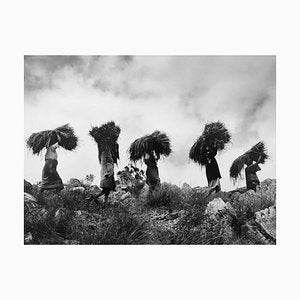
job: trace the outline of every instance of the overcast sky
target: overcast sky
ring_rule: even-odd
[[[229,169],[233,160],[260,140],[264,140],[271,156],[257,176],[262,180],[276,177],[276,104],[275,95],[276,65],[275,56],[90,56],[26,56],[24,61],[25,75],[25,134],[24,139],[25,161],[25,178],[33,183],[40,180],[44,160],[44,156],[35,156],[25,147],[25,140],[31,133],[54,128],[69,122],[73,126],[80,140],[79,147],[73,152],[58,149],[59,160],[58,171],[64,182],[74,177],[80,179],[91,173],[97,176],[95,183],[99,185],[100,175],[96,144],[88,134],[92,125],[100,125],[113,119],[121,127],[120,142],[120,162],[116,172],[129,163],[127,150],[131,142],[140,136],[151,133],[155,130],[165,131],[170,136],[173,153],[168,157],[160,160],[158,164],[161,180],[180,185],[186,182],[193,186],[207,186],[205,169],[189,160],[188,155],[190,147],[203,131],[205,123],[219,120],[223,121],[232,134],[232,143],[216,157],[219,164],[222,177],[221,184],[225,191],[235,188],[229,176]],[[245,185],[244,179],[238,183],[235,187]],[[145,169],[145,165],[136,165]]]

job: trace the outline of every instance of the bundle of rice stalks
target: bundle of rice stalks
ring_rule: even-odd
[[[207,123],[204,128],[204,130],[202,134],[193,145],[190,150],[189,157],[197,163],[201,165],[207,165],[207,160],[205,154],[206,146],[215,151],[220,151],[224,149],[226,144],[231,141],[231,135],[222,122],[218,121],[218,122]]]
[[[114,121],[109,121],[111,122],[106,123],[99,127],[92,127],[92,128],[89,132],[89,134],[93,137],[96,142],[98,146],[98,147],[99,160],[101,164],[101,155],[103,151],[110,151],[112,155],[115,164],[119,158],[119,146],[117,142],[117,140],[119,136],[121,131],[120,127],[115,124]]]
[[[70,151],[74,150],[77,146],[78,142],[78,138],[75,134],[74,129],[68,124],[59,127],[53,130],[49,130],[43,131],[36,133],[31,134],[27,141],[27,147],[33,151],[33,154],[39,154],[43,149],[48,147],[58,142],[59,145],[65,149]]]
[[[142,159],[145,154],[151,154],[153,151],[158,159],[159,159],[161,155],[167,156],[171,153],[170,140],[168,136],[166,134],[159,131],[154,131],[151,135],[146,135],[140,138],[135,140],[130,146],[129,150],[130,158],[131,161],[135,162],[141,159]]]
[[[260,141],[249,150],[249,153],[250,157],[252,160],[257,162],[260,157],[260,163],[264,164],[266,159],[270,158],[269,157],[268,153],[267,155],[267,150],[265,146],[264,142]]]
[[[248,160],[258,162],[264,164],[267,158],[268,159],[269,158],[265,145],[262,141],[260,141],[249,150],[242,155],[241,154],[238,158],[234,160],[230,168],[230,177],[236,182],[238,178],[242,178],[242,171]]]

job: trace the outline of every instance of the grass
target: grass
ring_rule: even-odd
[[[33,237],[31,244],[66,244],[73,240],[77,244],[173,244],[262,244],[266,243],[253,230],[249,230],[249,225],[253,221],[255,212],[266,208],[274,204],[274,191],[248,192],[242,194],[221,192],[211,195],[204,189],[186,187],[182,188],[169,183],[164,183],[156,190],[148,195],[136,193],[131,190],[131,201],[125,202],[118,199],[120,192],[110,195],[111,202],[107,205],[99,206],[93,201],[86,199],[89,193],[92,182],[92,175],[85,181],[80,181],[85,188],[85,192],[72,191],[71,185],[67,184],[65,189],[58,194],[50,192],[39,194],[36,184],[32,186],[32,194],[38,198],[38,205],[25,205],[25,211],[24,234],[31,233]],[[217,196],[232,204],[234,211],[233,215],[221,210],[213,219],[205,214],[207,204]],[[140,177],[136,178],[136,173],[140,170],[135,170],[130,173],[130,169],[126,170],[129,180],[144,181]]]
[[[78,240],[82,244],[103,244],[107,245],[136,244],[145,244],[149,239],[150,232],[148,226],[148,222],[138,216],[133,214],[124,206],[119,206],[115,207],[108,207],[101,211],[101,217],[105,220],[100,224],[94,224],[89,227],[84,227],[81,231],[73,230],[70,236],[71,239]]]
[[[164,207],[170,210],[172,210],[179,207],[183,204],[184,198],[184,196],[182,190],[177,186],[172,184],[166,183],[162,183],[162,185],[160,186],[151,193],[149,193],[147,199],[146,204],[147,206],[152,208],[159,207]]]

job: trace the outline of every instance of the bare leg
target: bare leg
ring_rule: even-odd
[[[214,180],[213,180],[209,183],[208,187],[210,188],[209,193],[209,195],[215,192],[218,193],[220,190],[221,192],[221,187],[219,178]]]

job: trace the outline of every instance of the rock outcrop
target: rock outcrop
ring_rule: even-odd
[[[182,244],[276,244],[276,180],[267,179],[263,181],[257,191],[247,191],[243,188],[229,192],[220,192],[210,196],[207,188],[199,187],[193,188],[187,184],[183,184],[182,188],[172,184],[162,183],[162,192],[155,194],[155,206],[149,206],[149,188],[147,184],[135,191],[132,186],[138,186],[138,181],[130,177],[132,184],[127,188],[118,183],[115,192],[110,193],[108,203],[97,204],[94,200],[102,190],[96,185],[84,184],[76,179],[72,179],[61,192],[47,191],[35,198],[30,192],[35,191],[36,186],[24,181],[24,189],[29,192],[24,192],[24,209],[25,221],[24,244],[44,243],[71,244],[124,243]]]
[[[33,193],[33,188],[32,184],[24,179],[24,192],[32,195]]]
[[[268,239],[274,242],[276,242],[276,207],[275,205],[255,213],[255,221],[258,226],[260,226],[261,231],[264,235]]]

